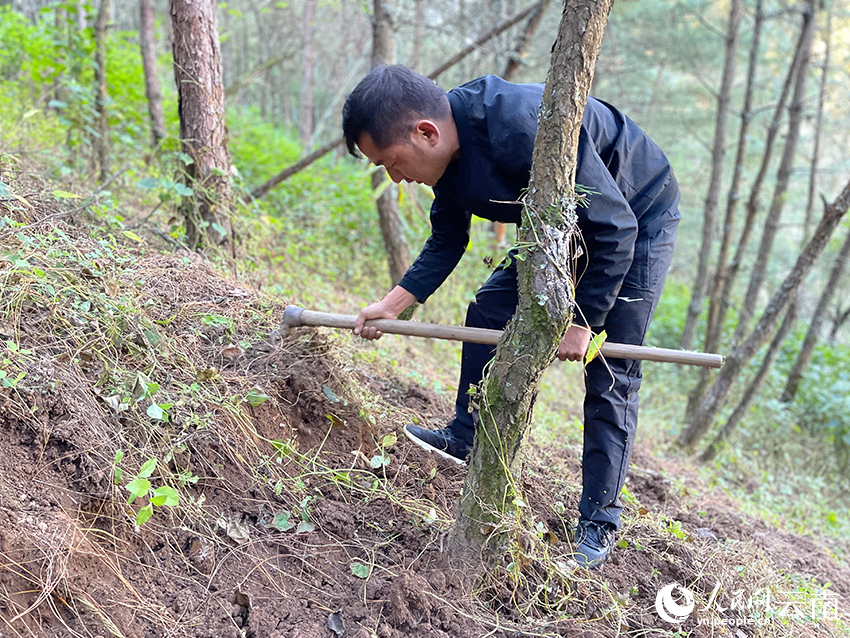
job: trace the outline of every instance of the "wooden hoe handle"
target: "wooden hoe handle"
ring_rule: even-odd
[[[459,341],[492,345],[496,345],[503,332],[499,330],[428,323],[402,320],[376,319],[367,321],[365,325],[372,326],[385,333]],[[725,360],[721,355],[606,342],[601,347],[601,354],[606,357],[664,362],[699,366],[711,368],[720,368]],[[295,305],[290,305],[286,307],[280,332],[286,334],[291,327],[309,326],[353,329],[356,317],[352,315],[331,314],[307,310]]]

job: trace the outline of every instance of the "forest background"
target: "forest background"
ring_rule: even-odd
[[[670,157],[683,192],[677,254],[647,343],[654,346],[708,348],[727,355],[740,343],[790,270],[827,202],[834,200],[850,173],[848,83],[850,11],[844,2],[730,2],[646,0],[615,2],[597,68],[593,94],[615,105],[645,129]],[[390,26],[390,59],[429,73],[466,46],[470,53],[439,75],[439,84],[447,89],[485,73],[510,74],[513,81],[544,82],[560,9],[546,2],[537,25],[529,12],[495,37],[475,42],[526,7],[508,0],[376,3],[370,6],[346,0],[289,2],[237,1],[217,4],[225,98],[234,203],[222,233],[233,235],[227,251],[206,248],[214,262],[268,295],[315,309],[352,314],[390,288],[393,259],[410,260],[428,235],[429,190],[413,184],[396,186],[337,147],[267,191],[261,186],[286,167],[338,137],[342,101],[373,61],[375,7],[389,9],[380,23]],[[181,146],[170,9],[166,2],[153,2],[153,50],[164,119],[152,125],[140,44],[143,23],[135,3],[4,1],[0,11],[0,165],[37,173],[63,186],[54,195],[70,207],[88,211],[106,229],[163,238],[177,249],[187,238],[177,204],[194,193],[186,172],[192,161]],[[679,455],[696,448],[709,481],[746,498],[747,506],[780,525],[833,539],[838,556],[844,556],[849,531],[847,489],[850,478],[850,279],[842,269],[848,253],[850,225],[845,221],[836,231],[797,295],[791,318],[769,330],[779,335],[748,361],[710,430],[686,438],[689,420],[711,380],[694,370],[648,363],[642,394],[642,441],[659,454]],[[385,340],[377,345],[345,344],[361,360],[379,360],[405,376],[450,397],[454,390],[458,349],[449,344]],[[475,290],[502,255],[489,223],[477,220],[467,256],[440,291],[416,313],[419,320],[460,324]],[[578,441],[581,371],[558,363],[548,372],[536,423],[543,439],[567,421]],[[397,205],[395,253],[389,253],[374,204],[379,195]],[[709,299],[727,310],[713,341],[706,345]],[[795,391],[788,384],[808,337],[813,352]],[[733,265],[738,277],[728,294],[717,292],[718,266]],[[741,241],[746,213],[752,222],[748,242]],[[718,258],[723,237],[729,238],[729,252]],[[0,174],[0,198],[11,195]],[[734,206],[738,209],[734,224],[724,223]]]

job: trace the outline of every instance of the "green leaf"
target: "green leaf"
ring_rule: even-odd
[[[127,484],[126,489],[130,492],[130,496],[128,499],[128,504],[132,504],[136,498],[147,494],[151,486],[150,481],[144,478],[138,478]]]
[[[189,155],[185,153],[181,152],[178,154],[178,158],[187,166],[193,164],[194,162],[193,158]]]
[[[147,478],[151,476],[156,467],[157,463],[157,458],[153,457],[144,463],[140,469],[138,477],[143,478]]]
[[[174,188],[178,195],[185,197],[189,197],[194,195],[194,190],[184,184],[180,183],[175,183]]]
[[[60,198],[80,198],[80,196],[63,190],[54,190],[52,193],[55,197]]]
[[[151,418],[163,421],[167,421],[167,414],[157,403],[153,403],[147,408],[146,412]]]
[[[257,389],[253,389],[246,395],[245,399],[251,406],[256,407],[260,405],[271,398]]]
[[[145,191],[149,191],[154,189],[161,185],[161,180],[157,178],[151,177],[145,177],[147,178],[140,179],[137,183],[138,187]]]
[[[323,383],[322,388],[323,392],[325,395],[331,402],[338,403],[341,401],[340,399],[334,392],[330,387]]]
[[[31,109],[24,114],[23,119],[28,119],[34,115],[39,112],[39,109]]]
[[[607,338],[607,333],[604,329],[601,333],[592,336],[585,358],[585,365],[588,365],[592,361],[600,354],[602,346],[603,346]]]
[[[144,243],[144,240],[139,236],[131,231],[130,231],[125,230],[121,232],[128,238],[135,241],[140,243]]]
[[[136,520],[136,525],[139,526],[143,525],[153,514],[153,507],[149,502],[149,504],[140,509],[137,515]]]
[[[289,510],[282,510],[276,513],[274,521],[272,524],[277,530],[285,532],[296,526],[291,520],[291,514]]]
[[[397,435],[391,432],[383,437],[382,438],[379,444],[381,448],[386,449],[394,445],[397,441]]]
[[[150,501],[155,505],[160,506],[164,505],[169,507],[173,507],[179,505],[179,493],[174,489],[168,486],[163,486],[152,491],[153,497]]]
[[[370,461],[370,466],[374,469],[378,469],[385,466],[389,464],[390,460],[385,454],[381,453],[372,457]]]
[[[353,575],[357,577],[362,579],[366,579],[370,576],[371,570],[370,566],[364,562],[360,560],[353,560],[350,567]]]
[[[307,533],[311,532],[315,530],[315,525],[308,521],[300,521],[296,529],[296,533]]]

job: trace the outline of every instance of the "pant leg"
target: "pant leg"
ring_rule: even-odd
[[[474,302],[469,304],[465,326],[502,330],[515,313],[518,300],[515,251],[510,251],[508,259],[509,265],[500,264],[478,291]],[[484,344],[463,343],[461,369],[456,402],[456,415],[448,427],[456,437],[472,444],[474,435],[474,426],[471,414],[468,409],[470,385],[477,385],[483,377],[483,370],[495,354],[495,347]]]
[[[582,518],[619,527],[622,508],[619,495],[624,483],[633,448],[638,416],[638,393],[641,383],[641,366],[639,361],[619,359],[602,360],[599,356],[586,367],[586,395],[584,405],[585,429],[582,467],[583,492],[579,507]],[[595,332],[605,329],[611,342],[643,345],[646,333],[661,294],[666,274],[671,262],[678,218],[672,220],[653,237],[638,236],[633,263],[604,326],[594,327]]]

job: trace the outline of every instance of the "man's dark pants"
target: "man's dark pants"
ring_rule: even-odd
[[[638,415],[638,393],[641,383],[641,363],[634,360],[596,358],[586,367],[584,413],[583,492],[579,507],[582,519],[619,526],[622,507],[619,497],[626,476],[633,447]],[[633,261],[616,301],[603,326],[593,326],[594,333],[606,330],[610,342],[643,345],[647,330],[661,293],[672,256],[678,217],[668,212],[669,222],[652,236],[638,234]],[[477,292],[475,301],[469,305],[466,326],[503,329],[513,315],[518,301],[516,260],[511,258],[507,267],[504,261]],[[454,435],[472,444],[474,432],[472,417],[468,410],[470,384],[475,385],[481,380],[484,368],[496,351],[487,345],[464,344],[455,418],[449,426]]]

